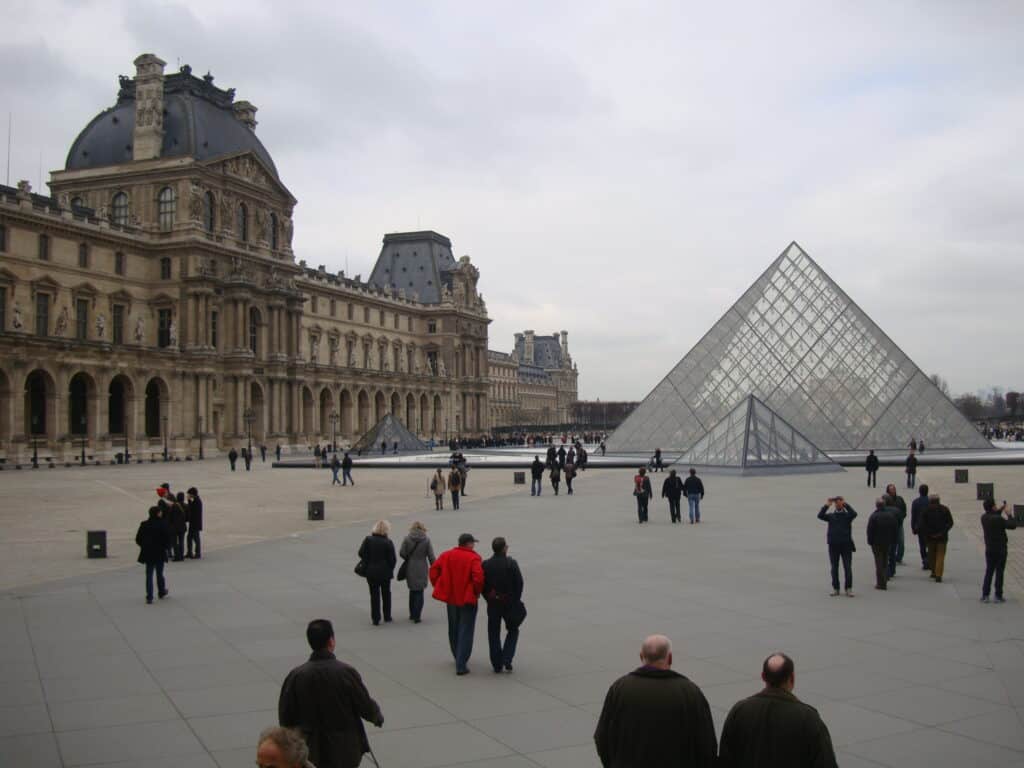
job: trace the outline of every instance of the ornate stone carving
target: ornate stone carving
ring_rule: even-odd
[[[15,302],[13,307],[12,324],[12,328],[15,330],[22,330],[24,327],[21,310],[19,303]]]
[[[293,230],[293,222],[290,216],[284,218],[282,222],[282,229],[284,236],[284,240],[287,246],[290,248],[292,244]]]
[[[258,242],[267,242],[268,232],[268,216],[265,210],[261,207],[255,207],[255,214],[256,232]]]
[[[67,306],[63,306],[61,311],[56,321],[54,331],[55,336],[59,337],[63,337],[67,330],[69,321],[69,318]]]
[[[202,192],[199,186],[193,183],[190,187],[189,212],[191,220],[197,222],[202,221],[203,211],[203,205]]]
[[[309,339],[310,349],[310,359],[312,363],[318,363],[318,356],[319,340],[317,336],[311,335]]]
[[[142,344],[145,338],[145,326],[143,317],[141,315],[137,318],[134,335],[136,343]]]
[[[177,326],[175,320],[172,319],[170,323],[168,331],[169,335],[169,346],[175,348],[178,346],[178,341]]]
[[[104,314],[99,313],[96,318],[95,326],[96,330],[96,334],[99,339],[103,339],[105,335],[105,327],[106,323]]]
[[[222,231],[233,231],[234,227],[234,202],[231,196],[226,193],[222,193],[219,200],[220,210],[220,219]]]

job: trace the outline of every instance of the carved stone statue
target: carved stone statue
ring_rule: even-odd
[[[315,336],[311,336],[309,341],[310,347],[310,359],[312,363],[317,363],[318,359],[319,339]]]
[[[189,211],[191,220],[197,222],[202,221],[203,211],[203,202],[201,188],[197,185],[192,183],[190,190]]]
[[[255,218],[257,238],[259,242],[266,242],[268,233],[268,219],[266,211],[260,207],[255,207]]]
[[[67,306],[64,306],[61,311],[57,319],[54,330],[55,337],[63,337],[66,331],[67,331],[69,319]]]
[[[445,363],[444,358],[439,356],[438,359],[438,366],[439,376],[443,378],[447,378],[447,372]]]
[[[233,201],[230,195],[223,193],[220,197],[220,219],[222,231],[233,231],[234,227],[234,206]]]
[[[447,285],[442,285],[441,295],[441,299],[442,303],[452,302],[452,295],[450,290]]]
[[[97,315],[95,324],[96,330],[96,334],[99,339],[103,339],[105,335],[105,316],[101,313]]]
[[[141,344],[143,343],[145,336],[145,326],[143,317],[140,315],[137,319],[134,335],[136,343]]]
[[[13,329],[18,330],[22,330],[24,326],[20,306],[16,301],[13,308],[12,325]]]
[[[329,337],[329,359],[332,366],[336,364],[337,357],[339,349],[339,339],[335,337]]]
[[[169,326],[168,330],[169,338],[169,347],[178,347],[178,338],[176,321],[172,319]]]
[[[292,244],[293,230],[293,223],[291,217],[285,217],[282,223],[282,226],[285,242],[289,248]]]

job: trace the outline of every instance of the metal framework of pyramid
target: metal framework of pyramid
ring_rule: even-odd
[[[766,474],[827,471],[843,471],[842,467],[832,461],[825,453],[757,398],[750,395],[714,426],[675,463],[681,465],[744,474]]]
[[[992,446],[897,345],[828,276],[794,241],[650,393],[607,441],[609,451],[646,452],[658,447],[667,452],[685,452],[751,393],[821,448],[828,451],[904,448],[912,437],[925,440],[929,448],[984,449]]]
[[[387,452],[391,453],[396,442],[400,451],[423,451],[428,450],[428,446],[407,429],[393,414],[386,414],[380,421],[357,441],[351,450],[371,453],[375,450],[379,450],[382,442],[387,442]]]

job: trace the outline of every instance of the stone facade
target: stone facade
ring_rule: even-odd
[[[191,75],[187,67],[165,79],[159,58],[139,56],[135,81],[122,78],[118,107],[100,114],[73,145],[66,170],[51,173],[51,198],[33,194],[26,181],[16,189],[0,187],[0,456],[22,464],[33,451],[62,462],[80,454],[84,440],[87,455],[106,460],[126,446],[133,457],[194,456],[248,443],[307,445],[319,441],[353,442],[389,412],[426,440],[488,431],[487,309],[477,289],[479,273],[467,257],[454,260],[449,239],[432,231],[386,235],[380,261],[398,251],[428,266],[439,291],[434,301],[424,301],[394,281],[354,279],[297,263],[292,248],[294,199],[255,137],[238,142],[230,131],[243,126],[243,137],[255,131],[254,106]],[[190,155],[168,154],[175,110],[171,93],[209,108],[232,129],[209,135]],[[96,126],[104,122],[124,132],[120,146],[106,149]],[[88,161],[104,152],[129,154],[93,167]],[[118,115],[134,116],[134,127],[116,126]]]
[[[494,428],[564,425],[572,422],[572,405],[577,399],[578,370],[568,351],[567,331],[563,331],[547,336],[537,336],[531,329],[515,335],[515,346],[511,354],[489,350],[491,423]]]

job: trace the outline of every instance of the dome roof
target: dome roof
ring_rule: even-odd
[[[222,90],[212,85],[213,77],[208,75],[201,79],[193,76],[187,64],[180,72],[164,77],[164,101],[162,158],[187,157],[203,160],[250,151],[257,155],[276,178],[277,172],[273,160],[252,129],[234,114],[234,89]],[[132,144],[135,121],[135,81],[123,76],[116,105],[102,112],[89,122],[72,144],[66,160],[65,170],[86,169],[129,162],[133,159]]]

